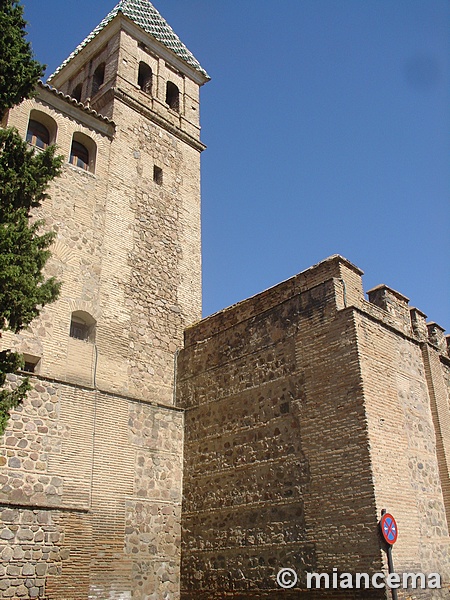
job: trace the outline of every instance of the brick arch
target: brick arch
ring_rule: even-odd
[[[100,308],[94,306],[92,303],[81,300],[69,300],[68,306],[70,314],[78,312],[86,313],[90,315],[97,323],[101,317],[101,312]]]

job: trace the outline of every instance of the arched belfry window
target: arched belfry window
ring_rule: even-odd
[[[96,150],[96,144],[90,137],[80,132],[74,132],[69,159],[69,163],[72,165],[93,173],[95,172]]]
[[[79,83],[73,90],[71,94],[72,98],[76,99],[79,102],[81,102],[82,90],[82,83]]]
[[[166,103],[170,108],[179,112],[180,108],[180,103],[179,99],[180,93],[178,87],[172,82],[168,81],[166,87]]]
[[[27,134],[26,138],[28,142],[32,145],[43,149],[47,148],[50,143],[50,134],[47,128],[43,124],[38,121],[30,119],[28,126]]]
[[[152,94],[152,71],[150,67],[145,62],[140,62],[139,64],[138,81],[138,85],[142,91],[148,94]]]
[[[105,74],[105,63],[100,63],[102,64],[98,65],[93,74],[92,87],[91,95],[94,96],[98,91],[100,87],[104,82]]]
[[[71,316],[70,333],[70,337],[87,342],[95,343],[96,323],[94,318],[88,313],[84,311],[74,311]]]

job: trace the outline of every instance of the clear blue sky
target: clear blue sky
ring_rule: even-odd
[[[431,319],[450,330],[450,171],[448,166],[450,131],[449,38],[450,2],[440,0],[154,0],[154,5],[213,78],[202,90],[202,138],[209,148],[202,155],[204,310],[205,316],[273,285],[335,253],[342,254],[365,271],[365,290],[383,282],[404,294]],[[48,65],[49,74],[101,20],[115,4],[115,0],[23,0],[32,44],[37,58]]]

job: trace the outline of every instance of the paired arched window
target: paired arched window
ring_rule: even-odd
[[[92,87],[91,95],[94,96],[99,90],[99,89],[104,82],[105,74],[105,63],[100,63],[102,64],[98,65],[93,74]]]
[[[168,81],[166,85],[166,103],[170,108],[179,112],[180,108],[180,103],[179,99],[180,93],[178,87],[172,82]]]
[[[81,102],[82,93],[82,89],[83,87],[82,83],[77,84],[71,93],[71,97],[75,99],[79,102]]]
[[[50,116],[43,112],[36,110],[31,110],[26,137],[27,142],[38,148],[45,149],[52,143],[55,141],[57,128],[56,123]]]
[[[56,122],[46,113],[36,110],[31,110],[26,137],[26,141],[37,148],[44,149],[56,142],[57,128]],[[81,132],[75,132],[73,135],[69,159],[70,164],[89,172],[94,173],[96,164],[97,146],[93,139]]]
[[[95,339],[96,321],[90,314],[84,311],[74,311],[71,316],[70,333],[70,337],[80,340],[94,343]]]
[[[143,62],[139,62],[138,85],[142,91],[148,94],[152,94],[152,70],[149,65]]]
[[[86,171],[95,172],[96,150],[96,144],[91,138],[80,132],[76,132],[73,136],[69,160],[69,163]]]

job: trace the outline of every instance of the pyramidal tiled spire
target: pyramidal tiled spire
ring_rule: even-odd
[[[168,24],[154,7],[149,0],[121,0],[100,23],[56,70],[49,78],[49,81],[75,56],[98,34],[113,20],[116,15],[120,12],[127,17],[174,53],[185,62],[205,76],[209,78],[206,72],[192,54],[181,41]]]

